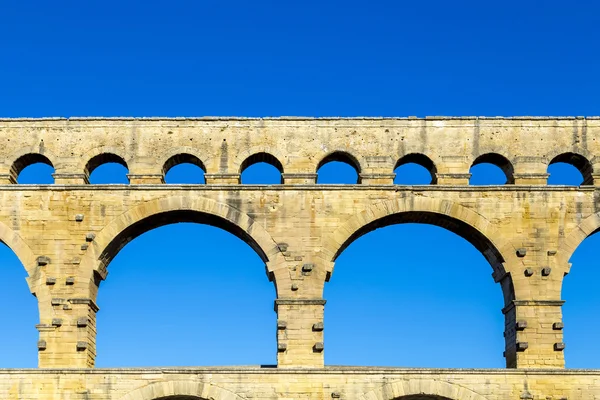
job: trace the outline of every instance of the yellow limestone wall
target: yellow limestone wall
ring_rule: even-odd
[[[0,119],[0,239],[14,251],[28,272],[28,285],[40,304],[39,370],[0,370],[0,399],[154,399],[176,395],[207,399],[262,398],[276,399],[327,398],[391,399],[426,394],[428,399],[600,399],[600,372],[564,370],[561,281],[570,268],[569,258],[580,242],[600,228],[600,215],[595,197],[600,178],[600,118],[434,118],[418,119],[332,119],[283,118],[273,119],[212,118],[188,119]],[[505,300],[506,370],[437,370],[358,368],[323,368],[324,337],[322,292],[325,281],[332,277],[336,257],[354,238],[384,225],[414,221],[439,225],[464,237],[484,254]],[[276,287],[277,341],[272,347],[278,356],[278,368],[251,368],[94,370],[96,297],[99,283],[105,276],[111,260],[125,243],[148,230],[167,223],[184,221],[214,224],[246,240],[265,261],[268,275]],[[316,171],[323,160],[347,160],[357,168],[361,176],[357,185],[316,185]],[[240,185],[240,172],[258,160],[275,164],[282,171],[282,185]],[[568,161],[578,167],[586,179],[582,187],[547,187],[547,166],[554,161]],[[501,186],[468,187],[469,168],[478,162],[494,162],[506,171],[509,183]],[[88,185],[88,174],[101,163],[118,161],[129,168],[130,185]],[[207,185],[164,185],[165,171],[180,162],[193,162],[205,169]],[[393,186],[394,167],[405,162],[419,162],[430,170],[434,184],[425,186]],[[55,166],[55,185],[19,185],[14,182],[25,166],[40,161]]]

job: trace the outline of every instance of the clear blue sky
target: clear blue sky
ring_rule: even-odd
[[[451,2],[228,2],[224,1],[116,2],[3,2],[0,12],[0,117],[81,116],[189,116],[222,115],[256,116],[590,115],[600,115],[600,5],[591,1],[559,1]],[[331,282],[326,285],[325,354],[327,364],[451,367],[503,367],[503,325],[501,289],[491,279],[491,267],[467,241],[438,227],[406,224],[384,228],[358,239],[339,257]],[[110,276],[100,287],[99,300],[97,366],[275,364],[275,293],[258,256],[239,239],[214,227],[179,223],[148,232],[127,245],[109,266]],[[572,259],[573,267],[563,291],[567,367],[600,368],[600,347],[597,343],[599,292],[595,287],[594,249],[600,247],[600,235],[585,240]],[[35,367],[37,358],[37,304],[26,288],[24,269],[6,246],[0,248],[0,296],[5,324],[0,332],[0,367]],[[577,184],[580,177],[566,166],[553,165],[551,183]],[[352,172],[337,164],[320,171],[320,181],[353,179]],[[498,172],[484,165],[473,168],[473,183],[498,183]],[[96,172],[93,181],[124,182],[123,171],[112,165]],[[20,183],[51,180],[43,166],[24,171]],[[274,179],[266,167],[259,165],[243,177],[245,183]],[[170,182],[202,179],[195,170],[184,166],[170,175]],[[407,165],[397,182],[422,182],[422,171]]]

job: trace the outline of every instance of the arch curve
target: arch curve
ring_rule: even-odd
[[[569,164],[573,166],[578,169],[581,174],[583,178],[582,185],[593,185],[593,167],[591,163],[586,156],[578,153],[570,152],[565,152],[554,156],[547,165],[549,166],[555,163],[564,163]]]
[[[324,165],[330,162],[343,162],[348,164],[352,166],[356,171],[359,175],[361,172],[361,165],[357,157],[346,151],[341,151],[337,150],[329,153],[322,158],[319,162],[316,167],[316,172]]]
[[[504,266],[505,262],[515,258],[515,252],[513,246],[499,235],[493,224],[480,214],[472,210],[445,199],[437,199],[411,195],[407,195],[397,199],[384,201],[374,204],[351,217],[338,227],[332,234],[325,238],[323,243],[324,257],[331,262],[328,272],[330,275],[335,260],[348,245],[361,236],[378,228],[394,224],[415,222],[436,225],[454,232],[468,241],[475,246],[492,266],[494,281],[502,283],[505,304],[515,299],[515,293],[512,281]]]
[[[122,247],[141,234],[157,227],[176,222],[198,222],[216,226],[226,230],[248,243],[257,253],[265,263],[270,277],[272,272],[271,267],[275,265],[280,253],[276,242],[265,229],[246,214],[226,204],[202,197],[170,196],[143,203],[133,207],[112,221],[99,232],[94,240],[93,253],[87,261],[92,263],[92,268],[102,276],[106,274],[105,270],[112,259]]]
[[[239,171],[240,176],[247,168],[255,164],[263,162],[268,164],[272,166],[278,170],[281,175],[281,179],[279,183],[283,183],[283,172],[284,174],[283,166],[279,159],[270,153],[264,152],[258,152],[260,153],[255,153],[249,156],[243,161],[239,167]]]
[[[428,170],[431,176],[431,180],[430,184],[437,184],[437,169],[433,161],[427,156],[421,153],[410,153],[401,157],[395,164],[393,169],[394,171],[399,167],[406,164],[413,163],[421,166]]]
[[[119,400],[144,400],[177,399],[182,396],[189,397],[200,400],[235,400],[242,399],[241,397],[232,392],[209,383],[193,381],[175,380],[177,381],[163,381],[151,383],[136,389],[119,398]]]
[[[20,174],[25,168],[29,166],[37,163],[41,163],[49,166],[55,169],[55,167],[51,160],[45,155],[41,153],[27,152],[17,157],[13,162],[10,169],[10,176],[12,181],[16,183],[18,178]]]
[[[274,166],[283,173],[284,168],[288,155],[274,147],[268,146],[254,146],[243,151],[238,154],[235,159],[232,166],[232,171],[241,174],[245,168],[257,162],[266,162]]]
[[[126,149],[113,146],[98,146],[88,150],[82,155],[77,167],[77,171],[80,171],[88,176],[96,168],[106,162],[116,162],[128,168],[131,164],[131,159],[126,156]],[[112,155],[107,157],[114,158],[106,161],[101,157],[104,155]]]
[[[163,179],[170,169],[180,164],[187,163],[194,165],[198,167],[206,174],[206,168],[204,164],[199,157],[193,154],[185,152],[179,152],[172,155],[163,163],[162,169]]]
[[[415,396],[431,396],[433,400],[459,400],[463,399],[478,400],[487,400],[485,397],[461,385],[456,384],[434,379],[408,379],[387,383],[378,388],[374,389],[359,397],[360,400],[415,400],[419,398]]]
[[[506,177],[506,184],[514,184],[514,169],[513,165],[509,159],[498,153],[491,152],[479,155],[473,162],[471,165],[471,167],[484,163],[495,165],[503,171]]]
[[[120,156],[114,153],[110,152],[103,152],[94,156],[88,160],[84,168],[84,172],[88,178],[92,173],[95,169],[104,164],[109,163],[115,163],[121,165],[126,168],[129,168],[126,161]]]

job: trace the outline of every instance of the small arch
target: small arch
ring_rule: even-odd
[[[593,185],[593,167],[587,158],[577,153],[567,152],[558,155],[551,160],[548,166],[548,172],[551,173],[550,167],[555,164],[567,164],[577,169],[581,175],[581,181],[579,185]],[[573,185],[573,183],[562,183],[562,181],[572,181],[566,177],[559,177],[560,182],[554,181],[550,174],[549,181],[550,184],[568,184]],[[566,170],[563,175],[569,175]]]
[[[343,151],[336,151],[329,154],[322,159],[317,166],[317,183],[333,184],[337,184],[341,183],[346,184],[355,184],[360,183],[360,178],[361,168],[359,162],[355,156]],[[350,169],[344,166],[350,166],[354,171],[356,177],[351,176]],[[328,169],[324,172],[320,170],[324,167]],[[343,174],[342,179],[340,179],[340,172]],[[329,166],[333,166],[330,171]],[[324,174],[326,178],[322,178]]]
[[[475,185],[479,185],[483,184],[487,185],[502,184],[514,184],[514,169],[512,163],[505,157],[497,153],[486,153],[476,158],[472,164],[470,171],[472,174],[470,184]],[[500,171],[496,174],[489,167],[495,167],[503,173],[504,177],[502,179]],[[480,179],[479,176],[485,174],[485,179]]]
[[[283,166],[277,158],[271,154],[266,152],[260,152],[251,155],[248,157],[241,163],[239,171],[241,179],[241,183],[247,183],[250,179],[248,175],[248,172],[257,174],[251,180],[253,184],[279,184],[283,183]],[[264,168],[257,169],[256,171],[250,171],[250,169],[254,169],[262,163]]]
[[[399,169],[405,170],[410,164],[414,164],[423,168],[428,171],[430,177],[430,181],[424,184],[437,184],[437,170],[435,165],[431,159],[423,154],[417,153],[410,153],[400,158],[397,162],[394,167],[394,172],[396,173],[396,177],[394,180],[394,184],[422,184],[420,183],[405,183],[405,177],[403,173],[408,171],[399,171]]]
[[[205,183],[204,175],[206,172],[206,168],[203,162],[195,155],[187,153],[181,153],[171,156],[163,165],[162,172],[164,181],[167,183],[183,183],[185,182],[171,182],[166,178],[170,171],[173,173],[178,171],[171,170],[174,168],[183,168],[190,165],[192,168],[186,168],[187,175],[190,175],[188,180],[187,178],[185,183],[203,184]],[[192,169],[199,169],[201,172],[199,178]]]
[[[102,182],[91,182],[94,183],[128,183],[127,172],[128,174],[128,167],[126,161],[121,157],[113,153],[104,152],[92,157],[87,163],[84,169],[85,176],[88,181],[93,180],[92,175],[97,168],[112,164],[121,167],[111,169],[106,171],[108,176],[102,178]],[[120,179],[115,177],[124,172],[125,177]],[[116,178],[117,182],[113,182]],[[122,171],[124,167],[125,171]]]
[[[35,172],[36,177],[32,176],[31,182],[28,181],[27,183],[40,183],[44,184],[53,183],[52,173],[54,172],[54,165],[45,155],[38,153],[29,153],[21,156],[15,160],[11,167],[10,171],[11,179],[16,183],[23,183],[19,181],[19,179],[22,172],[29,167],[38,164],[47,167]],[[44,182],[33,182],[33,180],[38,180],[40,179]],[[45,175],[49,175],[49,177],[45,177]]]

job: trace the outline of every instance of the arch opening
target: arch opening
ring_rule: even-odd
[[[84,170],[85,176],[90,184],[128,184],[129,182],[127,175],[129,171],[127,164],[123,158],[113,153],[101,153],[91,158],[87,163]]]
[[[197,156],[186,153],[181,153],[171,157],[164,163],[162,171],[165,183],[170,184],[205,184],[205,178],[206,168],[201,160]]]
[[[101,309],[98,315],[98,366],[106,366],[271,364],[275,363],[272,347],[272,328],[276,317],[272,310],[273,298],[273,285],[264,276],[266,256],[248,234],[230,222],[213,215],[186,210],[156,214],[130,226],[118,235],[103,252],[100,258],[103,265],[110,263],[110,274],[98,292],[98,303]],[[131,320],[132,315],[136,316],[136,324],[129,324],[127,336],[122,334],[123,322]],[[152,343],[165,343],[165,335],[171,344],[157,349]]]
[[[514,184],[514,169],[511,162],[508,159],[501,155],[496,153],[487,153],[476,158],[471,167],[470,171],[471,175],[469,183],[471,185],[495,185]]]
[[[591,163],[584,157],[575,153],[564,153],[557,156],[550,161],[547,172],[549,173],[548,182],[549,185],[566,185],[570,186],[591,185],[593,184],[593,178],[592,174],[593,170]]]
[[[283,183],[283,167],[280,161],[274,156],[266,152],[262,152],[251,155],[243,161],[240,167],[240,178],[242,184],[279,184]]]
[[[0,241],[0,265],[2,265],[2,278],[0,282],[0,303],[5,304],[18,304],[18,307],[3,307],[3,318],[11,323],[5,325],[0,332],[0,368],[37,368],[38,356],[35,344],[38,339],[38,333],[34,326],[39,323],[38,305],[36,298],[32,296],[25,279],[27,275],[22,263],[16,255],[7,245]]]
[[[325,322],[328,340],[326,363],[338,365],[382,365],[424,367],[478,368],[500,368],[506,365],[502,355],[505,345],[503,334],[506,317],[499,311],[515,297],[511,278],[501,273],[503,258],[499,251],[481,232],[463,222],[444,215],[420,212],[403,212],[379,219],[362,227],[346,241],[335,256],[335,274],[325,286]],[[500,293],[485,264],[491,264],[495,274],[502,274]],[[470,348],[466,353],[464,345],[468,341]]]
[[[323,158],[317,166],[317,184],[355,184],[360,183],[360,176],[361,170],[360,165],[357,159],[349,153],[338,151],[330,154]]]
[[[37,153],[29,153],[18,158],[13,164],[10,172],[11,178],[15,183],[22,184],[53,184],[54,180],[53,176],[54,171],[54,167],[51,161],[44,155]]]
[[[432,160],[428,157],[422,154],[416,153],[412,153],[406,155],[399,159],[394,168],[396,175],[394,179],[394,184],[403,185],[422,185],[437,184],[437,170]]]

